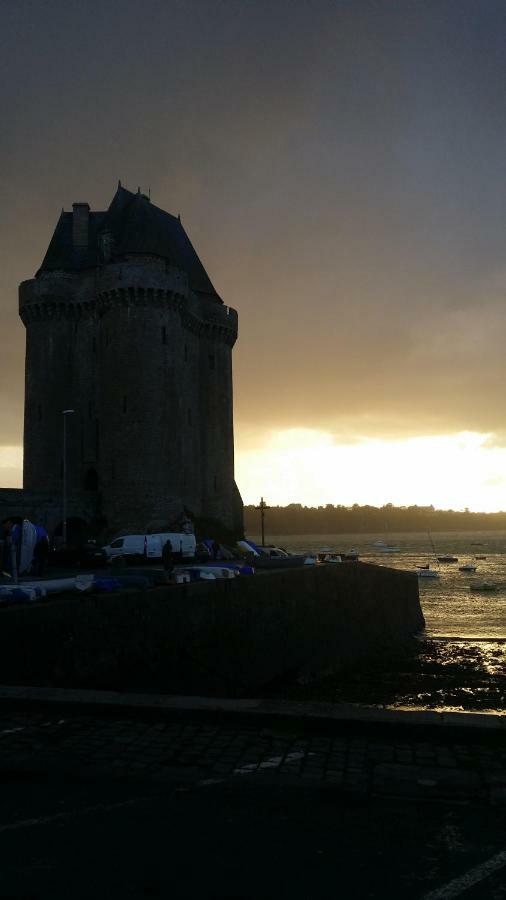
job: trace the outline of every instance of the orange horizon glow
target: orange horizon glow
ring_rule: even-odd
[[[314,507],[328,504],[350,506],[355,503],[380,507],[388,503],[398,506],[433,506],[438,509],[469,510],[476,512],[497,512],[506,509],[506,448],[492,445],[492,435],[473,432],[392,440],[376,438],[361,438],[349,443],[337,443],[329,433],[310,429],[289,429],[264,435],[252,449],[243,447],[239,441],[236,457],[236,478],[245,505],[257,503],[262,494],[271,505],[285,506],[295,502]]]
[[[506,509],[506,447],[493,445],[494,436],[488,433],[462,432],[456,434],[419,436],[396,440],[362,437],[344,443],[323,430],[303,428],[255,431],[238,429],[236,445],[236,480],[245,505],[257,504],[262,494],[271,505],[284,506],[294,503],[315,507],[327,504],[349,506],[355,504],[381,507],[388,503],[398,506],[433,506],[438,509],[469,510],[475,512],[498,512]],[[22,488],[22,447],[14,445],[0,447],[0,487]]]

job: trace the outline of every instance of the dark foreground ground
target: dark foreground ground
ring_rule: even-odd
[[[504,898],[506,889],[504,868],[478,875],[478,883],[466,889],[477,867],[504,851],[501,816],[495,811],[419,806],[409,802],[390,802],[368,809],[363,802],[309,789],[236,783],[207,787],[184,787],[175,780],[163,784],[49,781],[12,786],[4,793],[2,825],[2,898],[119,898],[123,897],[224,898],[419,898],[459,878],[458,893],[432,895],[453,896]]]
[[[85,715],[76,707],[24,707],[11,704],[0,709],[0,854],[2,860],[0,898],[109,898],[132,897],[215,898],[428,898],[506,898],[506,748],[501,728],[425,729],[405,723],[395,728],[361,722],[309,724],[280,716],[267,723],[250,716],[142,713],[138,710]]]

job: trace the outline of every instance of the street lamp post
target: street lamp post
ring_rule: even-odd
[[[72,414],[76,411],[72,409],[67,409],[62,411],[63,419],[63,464],[62,468],[63,484],[63,504],[62,515],[63,513],[62,525],[63,547],[66,547],[67,543],[67,481],[66,440],[66,420],[68,415]]]
[[[270,508],[266,503],[263,497],[261,497],[260,504],[255,508],[261,512],[261,533],[262,547],[266,546],[265,545],[265,527],[264,522],[265,514],[265,510]]]

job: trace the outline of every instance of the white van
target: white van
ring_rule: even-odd
[[[136,556],[143,559],[161,559],[163,546],[170,539],[174,556],[180,555],[181,558],[194,558],[196,545],[194,534],[176,533],[159,533],[157,534],[138,534],[119,537],[103,548],[108,560],[120,556]]]
[[[146,554],[149,559],[156,558],[161,559],[163,547],[168,540],[171,543],[172,551],[177,558],[178,554],[181,558],[194,558],[196,547],[196,540],[194,534],[178,533],[160,533],[156,534],[146,535]]]

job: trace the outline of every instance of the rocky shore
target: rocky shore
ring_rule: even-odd
[[[480,642],[472,640],[424,640],[419,641],[419,650],[412,656],[343,673],[307,684],[284,685],[273,692],[276,696],[290,699],[333,702],[338,703],[348,702],[399,708],[446,709],[470,711],[506,711],[506,640]]]

